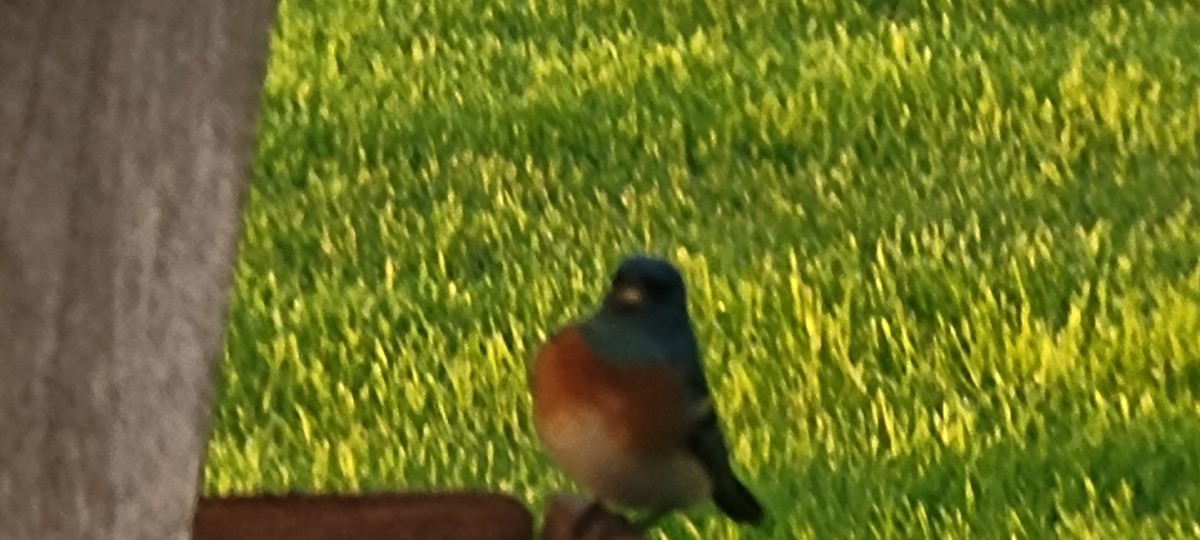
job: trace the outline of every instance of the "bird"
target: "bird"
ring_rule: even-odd
[[[730,455],[700,358],[699,346],[688,310],[685,281],[678,269],[667,259],[644,254],[633,254],[621,259],[598,308],[589,316],[560,325],[535,351],[529,377],[536,434],[546,455],[591,498],[574,525],[576,537],[586,530],[587,520],[613,506],[645,513],[642,519],[631,522],[643,532],[661,518],[711,499],[717,508],[736,523],[758,525],[765,517],[763,506],[733,471]]]

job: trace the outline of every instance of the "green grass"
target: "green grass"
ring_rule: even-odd
[[[548,330],[591,309],[622,253],[645,250],[671,256],[685,273],[708,371],[741,474],[769,508],[773,520],[761,529],[738,529],[708,505],[664,522],[659,538],[1172,537],[1200,535],[1200,41],[1200,5],[1189,1],[1012,0],[977,2],[700,0],[447,0],[435,2],[283,0],[276,26],[204,485],[207,493],[482,488],[510,491],[535,506],[552,490],[575,489],[541,454],[531,428],[524,362]]]

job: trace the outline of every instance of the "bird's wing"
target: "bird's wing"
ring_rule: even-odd
[[[695,404],[709,401],[709,388],[700,358],[698,344],[693,334],[689,333],[671,347],[663,351],[669,358],[670,363],[682,374],[687,390],[689,401]]]
[[[727,515],[739,522],[757,523],[763,520],[764,510],[753,495],[733,473],[728,449],[717,412],[709,394],[708,386],[697,350],[694,354],[686,356],[682,362],[677,363],[685,379],[691,398],[689,405],[692,411],[693,424],[688,437],[688,448],[701,464],[712,482],[714,504]]]
[[[747,523],[757,523],[762,521],[764,512],[760,504],[736,476],[732,469],[729,454],[716,412],[709,401],[705,401],[697,410],[698,416],[688,436],[688,448],[701,464],[708,475],[712,484],[712,497],[716,506],[735,521]]]

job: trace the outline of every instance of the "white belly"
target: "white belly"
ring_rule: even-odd
[[[539,433],[548,454],[566,473],[592,495],[605,502],[631,508],[658,511],[678,509],[693,505],[709,495],[710,485],[707,475],[697,460],[684,449],[668,454],[651,457],[634,456],[621,447],[619,439],[611,434],[601,414],[577,410],[570,414],[559,414],[547,419],[545,425],[538,425]]]

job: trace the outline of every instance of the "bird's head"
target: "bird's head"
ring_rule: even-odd
[[[633,255],[624,259],[613,274],[610,285],[599,309],[587,323],[596,335],[603,334],[609,336],[602,341],[624,342],[623,347],[639,348],[647,353],[667,347],[674,349],[679,346],[693,347],[694,339],[689,319],[684,281],[679,271],[668,260],[644,255]]]
[[[652,323],[663,323],[687,319],[686,291],[683,279],[679,271],[669,262],[663,259],[642,255],[634,255],[624,259],[612,276],[611,283],[601,306],[601,312],[614,319]]]

